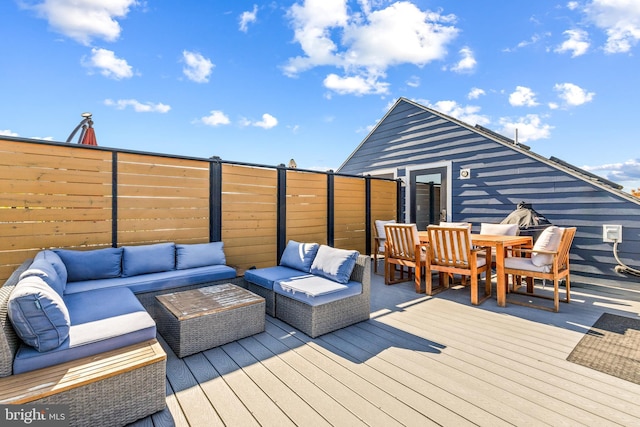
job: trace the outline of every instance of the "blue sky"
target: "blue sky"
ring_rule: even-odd
[[[628,191],[640,187],[640,160],[637,125],[640,94],[640,0],[525,1],[478,0],[350,1],[340,0],[256,1],[8,0],[0,2],[0,134],[65,141],[86,110],[93,113],[98,145],[201,157],[219,156],[225,160],[275,165],[294,159],[300,169],[337,169],[401,95],[473,125],[479,124],[512,138],[517,127],[519,140],[543,156],[554,156],[619,183]]]

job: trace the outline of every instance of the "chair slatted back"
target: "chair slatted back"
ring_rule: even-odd
[[[562,270],[569,267],[569,251],[576,233],[577,227],[570,227],[565,229],[562,235],[560,243],[558,247],[557,264],[558,270]]]
[[[471,248],[471,239],[469,227],[455,227],[430,225],[427,229],[429,234],[429,251],[432,264],[462,268],[470,268]]]
[[[408,260],[416,260],[416,247],[420,242],[416,224],[387,224],[384,226],[386,237],[386,256],[392,258]]]

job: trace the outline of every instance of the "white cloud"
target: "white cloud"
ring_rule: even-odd
[[[277,126],[278,122],[277,118],[276,118],[270,114],[266,113],[262,115],[262,120],[254,122],[246,118],[241,118],[239,124],[244,127],[250,126],[259,127],[266,129],[270,129]]]
[[[574,10],[578,9],[580,5],[579,2],[575,1],[569,1],[567,4],[567,8],[570,10]]]
[[[209,126],[213,126],[214,127],[222,125],[226,125],[230,123],[230,119],[222,111],[218,110],[212,110],[209,115],[201,118],[201,122]]]
[[[588,92],[584,89],[574,84],[570,83],[555,84],[553,89],[559,93],[559,98],[563,101],[564,105],[569,107],[581,105],[591,101],[596,94],[593,92]]]
[[[254,4],[252,11],[246,11],[241,14],[239,21],[239,30],[246,33],[248,30],[248,25],[251,23],[255,23],[257,19],[257,15],[258,7]]]
[[[19,134],[8,129],[4,130],[0,129],[0,135],[14,137],[18,137],[19,135]]]
[[[541,34],[535,34],[528,40],[524,40],[518,43],[516,47],[503,49],[504,52],[514,52],[522,48],[532,45],[536,44],[545,38],[549,37],[552,34],[548,32]]]
[[[509,95],[509,103],[513,106],[526,106],[528,107],[537,106],[538,104],[535,99],[536,95],[530,88],[522,86],[517,86],[515,91]]]
[[[482,89],[474,87],[474,88],[471,89],[467,96],[468,99],[477,99],[481,96],[486,94],[486,92]]]
[[[468,47],[463,47],[459,52],[462,58],[460,60],[456,65],[451,68],[452,71],[459,73],[466,73],[471,72],[476,68],[477,62],[473,54],[473,51]]]
[[[296,125],[290,126],[290,125],[286,127],[289,129],[290,129],[293,134],[298,134],[300,130],[300,125]]]
[[[417,76],[411,76],[406,82],[407,86],[409,86],[415,88],[419,87],[421,82],[421,79]]]
[[[597,174],[607,179],[622,185],[626,188],[633,189],[640,188],[640,159],[630,159],[624,162],[592,166],[583,166],[582,168],[586,170]]]
[[[119,110],[122,110],[128,107],[132,107],[135,112],[145,112],[166,113],[170,111],[171,107],[168,105],[160,103],[142,103],[134,99],[123,99],[115,101],[110,99],[105,99],[104,104],[108,106],[114,107]]]
[[[379,82],[375,76],[351,76],[341,77],[332,73],[326,77],[323,83],[325,87],[341,95],[348,94],[362,95],[369,94],[387,94],[388,90],[389,84],[384,82]]]
[[[552,126],[542,123],[541,117],[536,114],[529,114],[521,118],[520,116],[515,122],[508,118],[500,118],[499,122],[502,127],[500,133],[511,138],[515,138],[516,128],[518,135],[518,142],[525,142],[531,140],[548,139],[553,128]]]
[[[345,0],[308,0],[302,5],[295,3],[290,9],[287,14],[292,23],[294,30],[294,40],[299,44],[306,56],[290,58],[288,64],[284,67],[285,75],[294,76],[301,72],[319,65],[337,65],[340,61],[336,54],[338,48],[331,38],[331,29],[336,28],[345,28],[348,22],[348,16]]]
[[[258,122],[253,123],[254,126],[259,127],[266,129],[270,129],[274,127],[278,124],[278,120],[273,116],[267,113],[266,113],[262,115],[262,120]]]
[[[347,65],[352,66],[373,68],[383,71],[389,66],[406,63],[422,66],[432,61],[444,58],[447,52],[445,46],[457,36],[458,31],[455,27],[441,24],[449,24],[455,20],[452,15],[443,16],[434,12],[422,11],[413,4],[405,1],[399,1],[384,9],[373,11],[368,15],[365,24],[353,23],[345,28],[344,41],[348,47],[343,56]]]
[[[570,52],[572,57],[577,57],[582,55],[586,53],[590,46],[587,32],[583,30],[579,29],[574,29],[572,30],[568,30],[563,33],[565,35],[569,38],[562,43],[562,44],[555,49],[555,52],[561,53]]]
[[[624,53],[630,51],[632,47],[636,45],[640,39],[640,3],[636,0],[593,0],[585,6],[584,11],[589,19],[599,28],[605,31],[607,37],[607,41],[604,47],[605,53]]]
[[[122,31],[117,19],[126,17],[131,7],[137,5],[137,0],[92,0],[88,1],[66,0],[42,0],[33,5],[25,6],[26,2],[21,2],[23,6],[36,11],[41,18],[46,19],[53,30],[63,34],[85,45],[89,45],[93,38],[98,38],[107,41],[116,41]]]
[[[119,80],[127,78],[131,78],[134,74],[132,68],[125,59],[117,58],[114,52],[106,49],[98,48],[92,48],[90,59],[82,58],[82,65],[88,68],[96,68],[100,70],[100,74],[108,78]]]
[[[485,125],[490,124],[490,119],[486,116],[479,113],[481,108],[477,106],[464,106],[457,104],[457,102],[450,100],[442,100],[435,103],[436,104],[431,104],[428,102],[419,102],[442,113],[458,119],[473,126],[474,124]]]
[[[205,83],[209,81],[209,77],[215,65],[208,59],[202,56],[200,53],[187,51],[183,51],[183,60],[185,64],[183,68],[183,72],[188,79],[197,83]]]
[[[290,59],[283,68],[284,73],[291,77],[317,66],[333,66],[344,71],[342,78],[333,72],[325,80],[325,86],[342,94],[371,94],[386,93],[389,84],[377,80],[386,77],[386,68],[401,64],[413,64],[420,67],[435,60],[443,59],[446,55],[446,46],[458,35],[458,29],[453,26],[456,16],[421,10],[412,3],[405,1],[398,1],[385,8],[373,10],[382,2],[359,0],[361,11],[350,13],[346,0],[306,0],[301,4],[296,3],[289,9],[288,16],[294,30],[294,41],[299,44],[304,54]]]

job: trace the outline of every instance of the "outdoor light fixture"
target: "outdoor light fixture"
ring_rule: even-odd
[[[470,168],[461,168],[460,171],[460,179],[469,179],[470,177]]]

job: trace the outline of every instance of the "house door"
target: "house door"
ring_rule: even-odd
[[[447,167],[438,167],[428,169],[414,170],[410,172],[410,222],[417,225],[418,230],[425,230],[428,225],[433,224],[437,224],[441,221],[446,221],[447,217],[446,207],[447,207]]]

